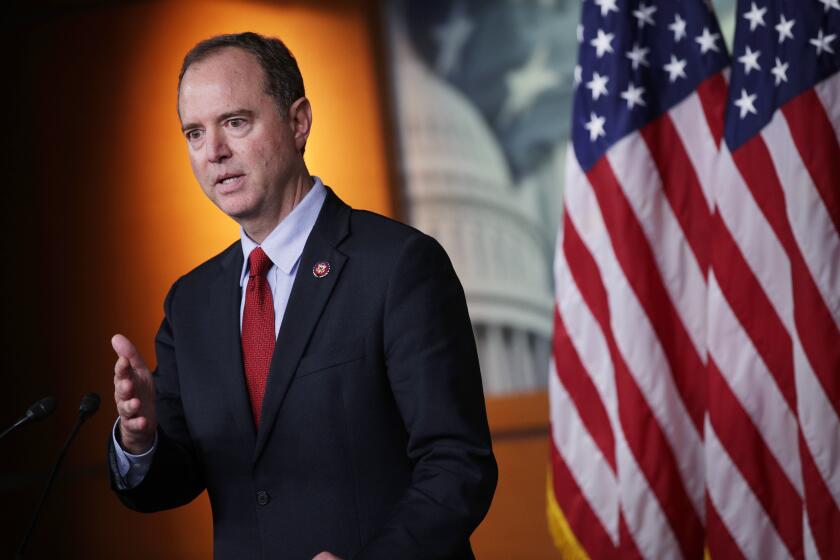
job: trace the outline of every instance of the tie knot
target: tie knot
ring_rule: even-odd
[[[273,264],[270,259],[260,247],[256,247],[250,254],[249,259],[249,265],[250,269],[249,276],[265,276]]]

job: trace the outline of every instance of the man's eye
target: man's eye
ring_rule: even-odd
[[[193,141],[197,140],[201,138],[201,131],[199,130],[191,130],[186,133],[186,136],[189,141]]]
[[[233,118],[235,119],[230,119],[228,122],[229,126],[236,128],[240,127],[244,125],[244,119],[238,118]]]

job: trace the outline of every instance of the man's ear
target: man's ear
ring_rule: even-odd
[[[308,137],[310,133],[312,122],[312,112],[309,100],[305,97],[301,97],[294,102],[290,107],[288,112],[289,122],[293,132],[297,149],[303,154]]]

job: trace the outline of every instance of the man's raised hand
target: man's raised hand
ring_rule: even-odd
[[[120,419],[119,424],[122,448],[132,454],[142,454],[149,450],[153,445],[157,428],[157,421],[155,407],[155,397],[154,380],[148,367],[134,345],[125,336],[118,334],[111,338],[112,346],[118,357],[115,366],[114,384],[115,390],[114,395],[116,406]]]

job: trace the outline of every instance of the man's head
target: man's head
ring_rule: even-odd
[[[255,57],[263,73],[263,85],[267,94],[274,98],[281,112],[285,112],[298,99],[305,96],[304,83],[296,59],[281,40],[271,37],[267,37],[251,32],[221,35],[209,38],[197,44],[185,55],[179,75],[178,84],[179,96],[184,75],[190,66],[225,48],[234,47],[248,52]]]
[[[193,170],[204,192],[223,211],[245,227],[247,231],[269,229],[288,211],[289,198],[296,186],[310,178],[302,156],[311,125],[311,109],[304,95],[303,82],[295,59],[281,41],[249,33],[214,37],[198,44],[185,57],[179,79],[178,110]]]

